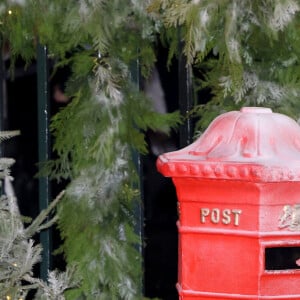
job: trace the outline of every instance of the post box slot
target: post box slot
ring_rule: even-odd
[[[300,246],[292,247],[287,246],[285,247],[271,247],[265,248],[265,269],[268,270],[280,270],[299,269],[300,271]]]

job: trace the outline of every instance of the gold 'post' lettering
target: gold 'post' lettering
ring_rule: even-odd
[[[213,210],[212,208],[211,217],[211,222],[215,224],[218,224],[220,221],[220,209],[214,208]]]
[[[201,218],[199,219],[201,219],[201,223],[203,223],[204,225],[205,221],[205,217],[207,217],[209,215],[210,211],[208,208],[201,208],[201,210],[200,214]]]
[[[235,226],[239,226],[239,225],[240,217],[239,219],[241,212],[242,214],[242,210],[237,209],[233,209],[232,212],[234,216],[234,224]]]
[[[226,225],[230,224],[231,222],[231,210],[229,209],[224,209],[222,213],[222,223]]]

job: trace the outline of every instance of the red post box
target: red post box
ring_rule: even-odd
[[[179,269],[177,289],[181,300],[246,299],[300,299],[300,126],[287,116],[273,112],[267,108],[245,107],[240,110],[223,114],[214,120],[200,138],[188,147],[178,151],[166,153],[160,156],[157,161],[158,170],[164,175],[172,178],[177,190],[179,218],[178,224],[179,238]]]

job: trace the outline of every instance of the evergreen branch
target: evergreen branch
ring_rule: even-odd
[[[47,228],[47,225],[52,225],[56,219],[56,217],[45,224],[41,225],[47,218],[52,211],[53,210],[64,195],[65,191],[63,190],[49,205],[46,209],[42,210],[32,223],[32,224],[25,229],[25,233],[24,233],[26,237],[30,237],[35,233],[39,232],[39,231],[44,229]]]
[[[15,136],[20,135],[20,131],[18,130],[14,130],[16,131],[0,131],[0,143]]]
[[[40,232],[46,229],[47,229],[56,223],[57,223],[58,217],[56,214],[55,216],[48,221],[44,224],[39,226],[37,230],[37,232]]]
[[[34,290],[38,288],[39,286],[38,281],[37,279],[33,277],[28,274],[25,274],[23,278],[26,282],[30,283],[31,284],[26,284],[22,286],[22,289],[25,290]]]

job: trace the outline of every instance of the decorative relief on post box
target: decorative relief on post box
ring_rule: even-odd
[[[224,208],[226,209],[212,208],[214,209],[206,208],[201,208],[200,211],[200,221],[203,225],[204,224],[208,222],[215,224],[222,224],[227,225],[232,224],[235,226],[239,226],[240,224],[240,215],[242,214],[242,210],[238,209],[230,209]]]
[[[294,205],[286,205],[284,206],[280,216],[279,219],[279,228],[287,228],[292,231],[295,231],[300,230],[300,204],[296,204]]]

